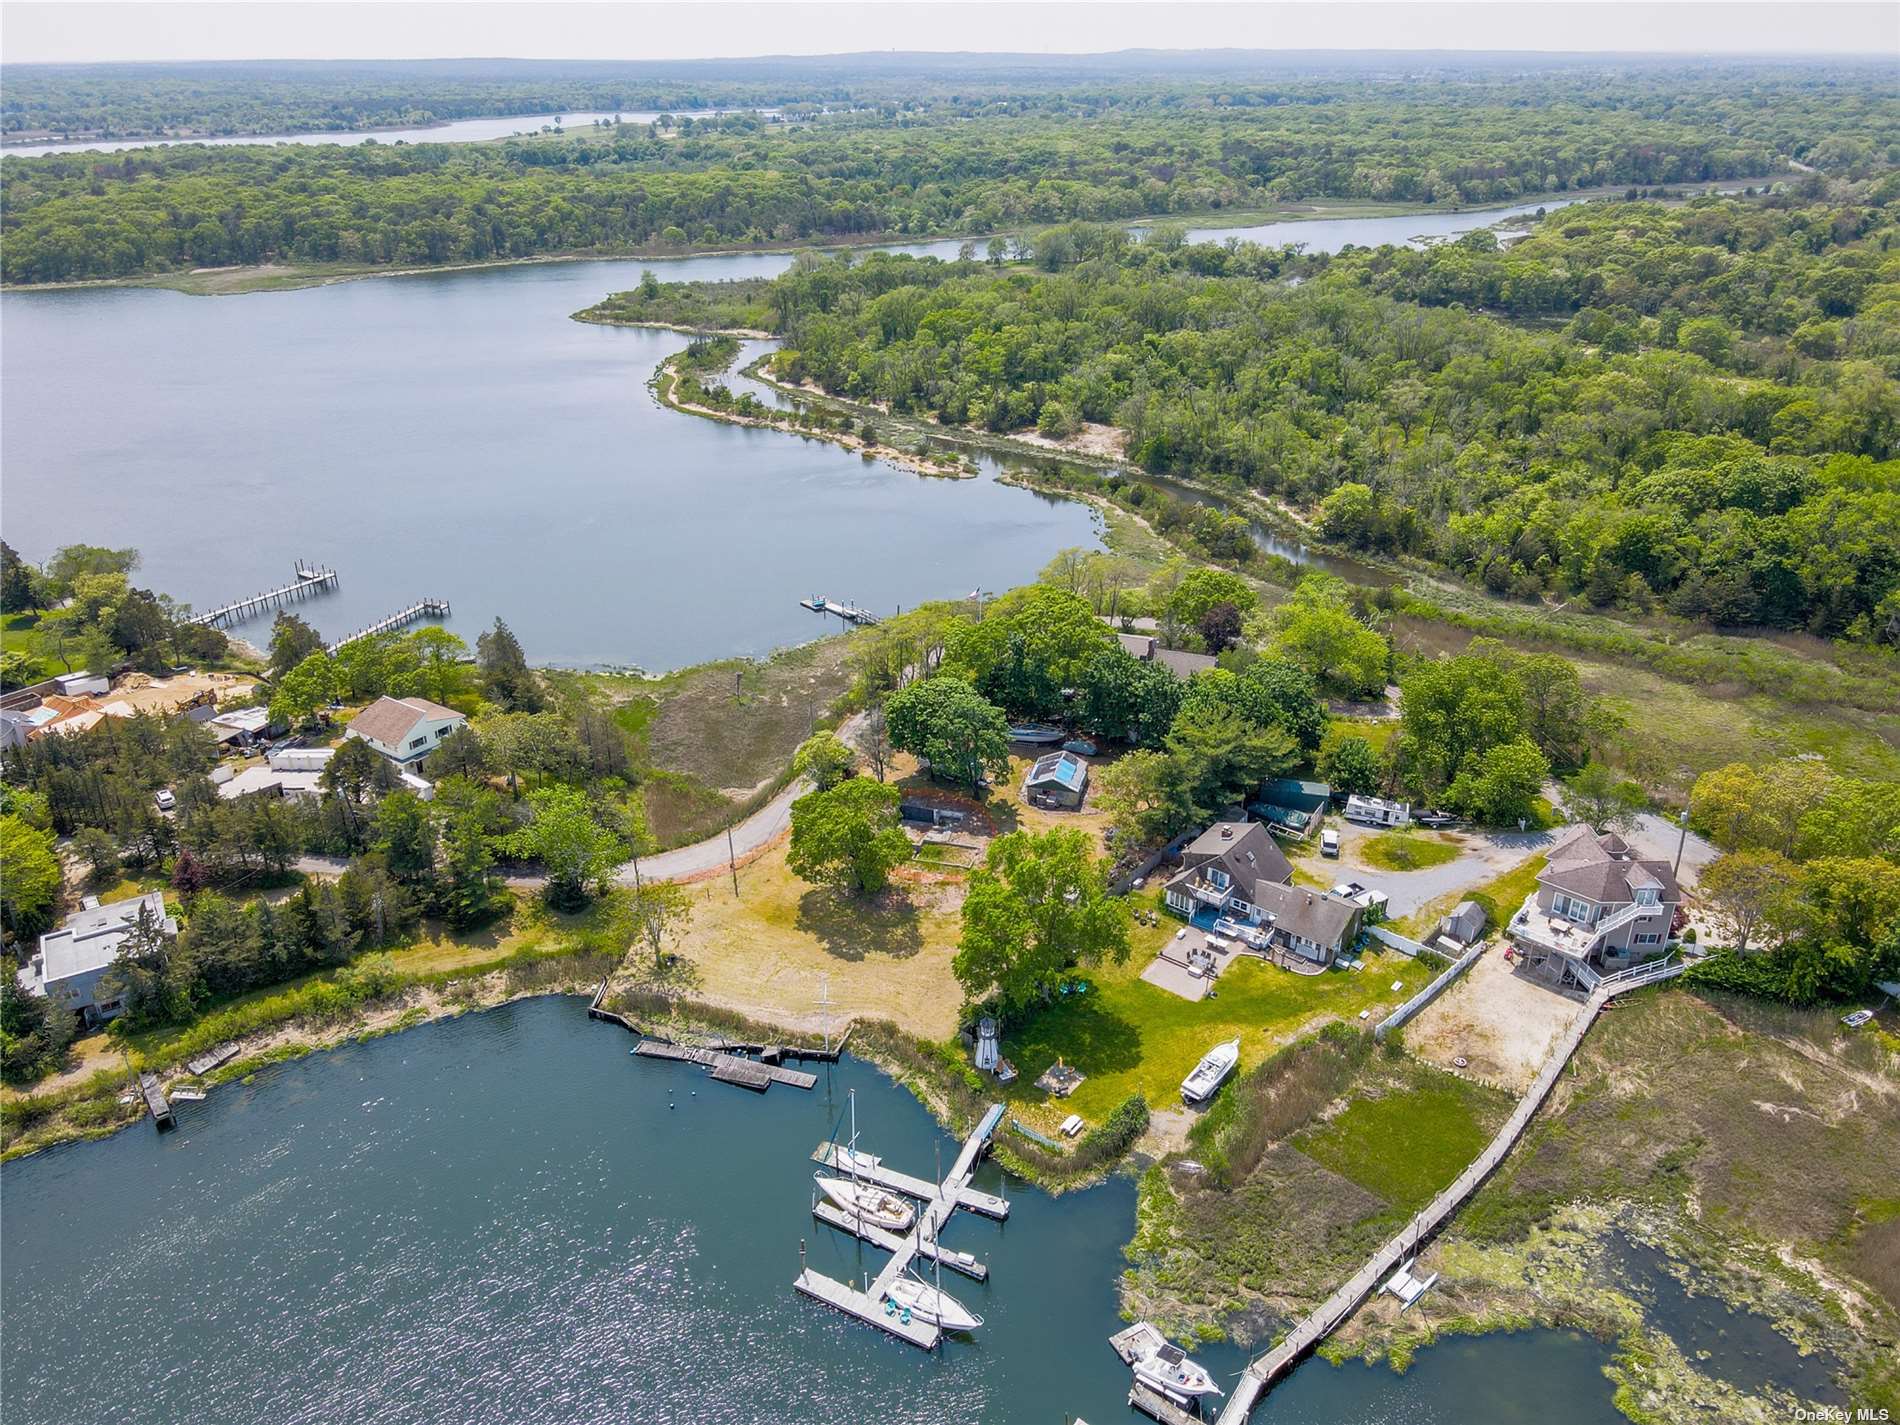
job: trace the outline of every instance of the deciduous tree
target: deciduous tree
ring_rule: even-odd
[[[962,937],[952,968],[969,1002],[997,1001],[1007,1013],[1046,999],[1069,966],[1123,961],[1130,950],[1125,910],[1108,892],[1103,865],[1092,854],[1088,837],[1076,829],[1060,829],[1042,833],[1017,831],[993,840],[982,866],[970,875],[962,913]]]

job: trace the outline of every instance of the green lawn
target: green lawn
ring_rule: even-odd
[[[1393,952],[1367,953],[1363,971],[1334,970],[1318,976],[1301,976],[1250,958],[1241,958],[1224,973],[1213,996],[1194,1003],[1138,979],[1160,944],[1174,935],[1181,923],[1164,915],[1160,929],[1142,928],[1128,962],[1089,973],[1090,993],[1062,998],[1029,1021],[1005,1026],[1004,1051],[1020,1072],[1007,1097],[1029,1122],[1054,1124],[1072,1110],[1097,1123],[1133,1092],[1141,1091],[1155,1108],[1179,1104],[1179,1084],[1211,1046],[1237,1035],[1241,1038],[1241,1069],[1248,1068],[1316,1022],[1331,1018],[1356,1022],[1359,1010],[1376,1006],[1375,1015],[1400,1003],[1430,978],[1427,969]],[[1088,1077],[1069,1100],[1046,1100],[1033,1082],[1059,1056]]]
[[[1422,1207],[1459,1175],[1489,1140],[1510,1109],[1508,1096],[1416,1063],[1405,1064],[1396,1081],[1378,1096],[1357,1098],[1332,1120],[1296,1135],[1293,1145],[1326,1167],[1409,1212]]]
[[[1359,854],[1369,864],[1386,870],[1405,871],[1424,869],[1444,864],[1458,858],[1462,848],[1456,842],[1411,832],[1387,832],[1370,839],[1358,848]]]
[[[1428,903],[1410,916],[1394,922],[1392,928],[1399,934],[1414,936],[1426,931],[1463,899],[1471,899],[1485,907],[1493,930],[1504,924],[1536,887],[1536,878],[1545,865],[1547,859],[1540,854],[1477,888],[1443,897]]]

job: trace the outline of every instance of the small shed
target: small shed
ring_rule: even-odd
[[[1061,751],[1043,756],[1034,763],[1024,780],[1023,791],[1025,798],[1033,805],[1075,809],[1080,807],[1085,799],[1089,772],[1088,764],[1071,752]]]
[[[1440,927],[1440,932],[1467,945],[1473,944],[1483,935],[1487,920],[1485,909],[1475,901],[1466,900],[1459,903],[1445,918]]]

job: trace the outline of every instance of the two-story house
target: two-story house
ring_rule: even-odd
[[[1214,824],[1183,851],[1183,867],[1165,883],[1164,898],[1168,908],[1201,929],[1232,937],[1295,968],[1320,969],[1328,965],[1357,938],[1363,912],[1361,906],[1340,897],[1291,885],[1292,867],[1264,825],[1231,821]]]
[[[397,698],[383,696],[368,706],[347,725],[347,735],[361,739],[398,766],[406,767],[422,759],[468,719],[461,713],[421,697]]]
[[[1603,974],[1626,968],[1662,951],[1669,944],[1682,896],[1668,861],[1640,859],[1619,836],[1580,827],[1554,847],[1537,879],[1537,887],[1510,921],[1507,933],[1529,967],[1542,970],[1554,982],[1592,988]]]

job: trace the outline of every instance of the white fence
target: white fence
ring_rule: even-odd
[[[1382,1042],[1390,1031],[1400,1027],[1430,1003],[1459,976],[1469,969],[1484,952],[1485,942],[1481,941],[1462,956],[1376,1026],[1373,1037]]]

